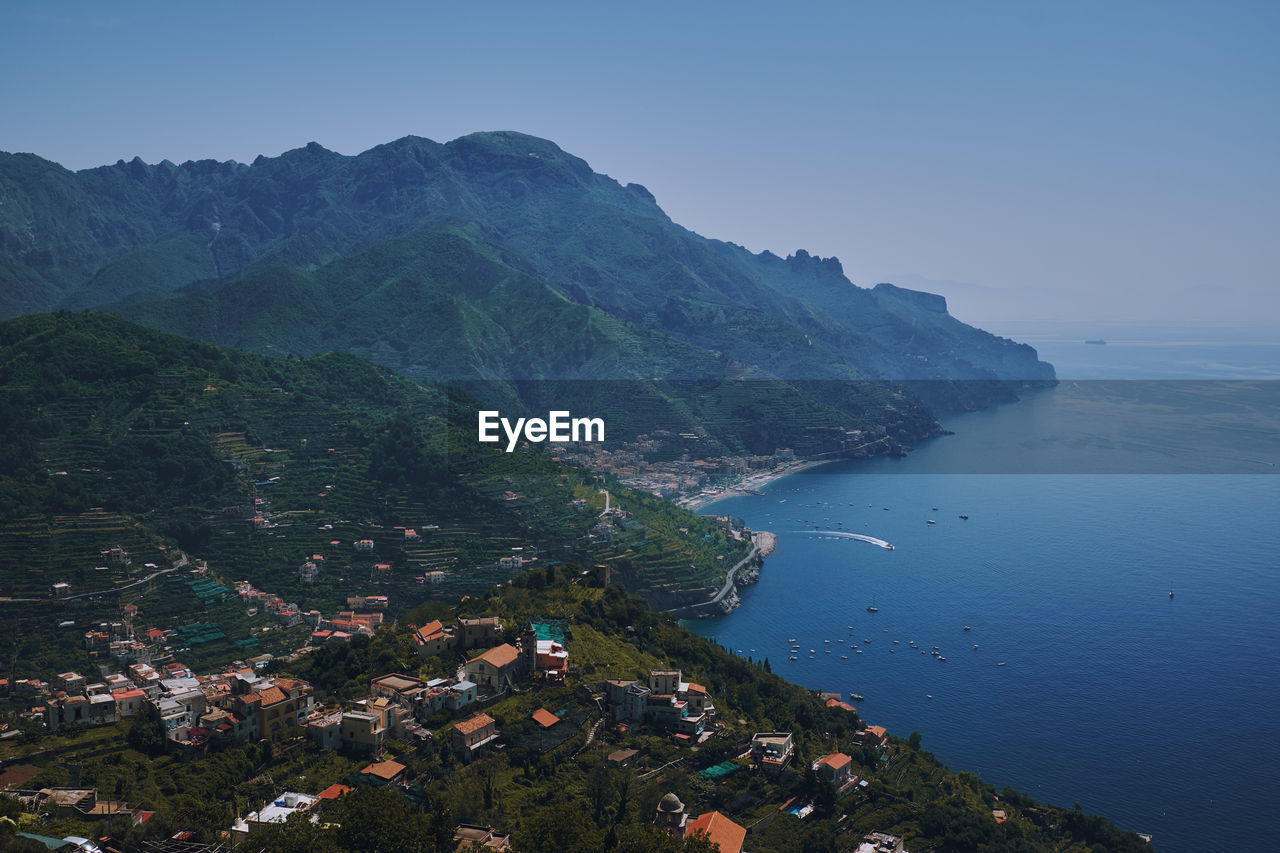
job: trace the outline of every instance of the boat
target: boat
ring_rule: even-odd
[[[791,661],[796,661],[798,660],[797,656],[790,656],[789,659]]]
[[[926,694],[926,698],[930,699],[934,698],[932,696],[932,694]]]
[[[980,647],[979,646],[978,644],[974,644],[973,647],[974,650],[976,650]]]
[[[944,662],[946,661],[946,657],[944,656],[940,656],[939,655],[938,660]]]
[[[962,627],[964,631],[969,631],[971,630],[971,626],[966,625]]]
[[[873,605],[866,608],[867,612],[874,613],[878,612],[878,607]]]
[[[865,697],[858,693],[850,693],[850,699],[854,701],[863,701]]]
[[[1104,345],[1108,342],[1102,339],[1091,339],[1083,341],[1085,344],[1092,345]]]
[[[962,520],[968,520],[970,516],[963,514],[962,514],[958,517]]]
[[[927,524],[931,525],[936,524],[936,521],[932,519],[927,519]]]
[[[997,666],[1000,667],[1006,666],[1006,662],[999,662],[998,661]]]
[[[847,660],[848,655],[842,655],[841,658],[843,660]]]

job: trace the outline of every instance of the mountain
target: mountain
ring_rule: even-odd
[[[0,316],[57,308],[105,307],[155,326],[258,351],[309,354],[344,348],[413,376],[435,379],[780,378],[789,382],[854,379],[1051,381],[1054,373],[1030,348],[965,325],[948,315],[943,298],[882,284],[868,290],[849,283],[838,262],[799,251],[787,259],[704,238],[671,221],[644,186],[616,183],[549,141],[513,132],[476,133],[445,144],[410,136],[350,157],[313,144],[249,164],[207,161],[148,165],[137,159],[75,173],[30,154],[0,154]],[[934,394],[934,403],[968,406],[1011,396],[1011,387],[995,382],[973,400],[974,392]]]
[[[513,553],[538,554],[532,565],[609,565],[613,578],[662,608],[706,601],[724,584],[727,568],[747,556],[751,546],[705,518],[536,452],[509,453],[475,442],[475,402],[457,390],[413,381],[347,353],[333,353],[301,360],[247,354],[142,327],[106,313],[63,311],[0,322],[0,607],[27,609],[32,623],[9,639],[33,644],[20,658],[34,668],[65,652],[57,672],[81,666],[78,634],[56,631],[69,618],[90,624],[118,618],[121,596],[144,596],[152,613],[170,612],[175,628],[194,622],[222,622],[228,645],[244,626],[244,611],[212,600],[190,602],[190,592],[145,577],[178,564],[182,552],[308,608],[331,612],[346,606],[347,597],[375,589],[393,598],[393,612],[433,597],[485,592],[520,570],[501,561]],[[303,578],[299,568],[310,559],[323,567],[317,578]],[[72,597],[60,600],[49,593],[57,583],[69,584]],[[438,583],[424,586],[424,573],[439,570]],[[194,653],[201,661],[215,655],[217,645]],[[606,499],[621,512],[602,518]],[[365,539],[374,543],[366,553],[351,545]],[[407,540],[405,527],[420,530],[418,539]]]

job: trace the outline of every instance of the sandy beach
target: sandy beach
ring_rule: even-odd
[[[834,460],[823,460],[819,461],[801,461],[749,475],[733,485],[716,492],[705,492],[675,501],[681,506],[692,511],[696,511],[718,500],[757,491],[772,482],[786,476],[821,465],[826,464]]]

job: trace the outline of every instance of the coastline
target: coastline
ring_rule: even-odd
[[[701,492],[695,495],[681,498],[675,501],[679,506],[695,512],[717,501],[731,497],[750,494],[771,483],[790,475],[839,460],[828,459],[801,461],[749,475],[717,492]]]

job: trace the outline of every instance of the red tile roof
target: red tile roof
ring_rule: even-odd
[[[744,828],[717,811],[702,815],[687,824],[685,833],[687,837],[699,831],[705,834],[711,843],[718,846],[720,853],[741,853],[742,847],[746,832]]]
[[[353,790],[351,787],[339,783],[335,783],[320,792],[317,797],[323,800],[333,800]]]
[[[470,662],[482,660],[492,666],[500,668],[507,666],[516,661],[519,655],[518,650],[509,644],[502,644],[474,658]]]
[[[837,770],[849,765],[851,761],[851,756],[838,752],[823,757],[816,763],[827,765]]]
[[[376,762],[369,765],[361,770],[361,774],[369,774],[388,781],[394,778],[406,770],[405,766],[392,760],[386,760],[381,762]]]
[[[549,728],[559,722],[560,718],[543,708],[539,708],[531,714],[532,719],[539,723],[544,728]]]
[[[455,729],[464,735],[469,734],[482,728],[487,725],[496,724],[496,722],[492,717],[485,713],[480,713],[466,720],[455,724]]]

